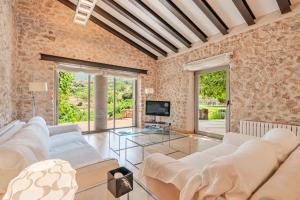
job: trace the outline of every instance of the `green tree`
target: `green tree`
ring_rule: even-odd
[[[75,78],[74,79],[74,74],[72,73],[60,71],[59,74],[59,94],[63,96],[61,97],[66,97],[67,99],[70,95],[72,82]]]
[[[216,99],[221,103],[225,103],[226,99],[226,71],[218,71],[216,72],[206,73],[200,74],[199,89],[200,87],[199,93],[200,97],[204,99],[207,98],[211,98]]]

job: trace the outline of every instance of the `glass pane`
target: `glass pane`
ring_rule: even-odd
[[[70,123],[74,123],[78,124],[83,131],[88,131],[88,74],[83,73],[79,73],[67,72],[59,71],[58,96],[58,123],[61,124]]]
[[[115,128],[128,127],[133,126],[134,104],[134,80],[120,78],[116,78],[115,87],[115,96],[116,100],[115,105]]]
[[[199,74],[199,100],[198,120],[199,118],[198,124],[198,128],[200,132],[209,133],[211,134],[222,135],[226,132],[226,78],[227,80],[226,70],[221,71],[217,71],[204,73]]]
[[[109,129],[114,128],[114,96],[114,79],[112,77],[108,77],[110,78],[107,78],[107,96],[108,94],[107,101],[107,128]]]

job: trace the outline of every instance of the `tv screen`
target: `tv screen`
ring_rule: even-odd
[[[146,115],[161,116],[170,116],[170,102],[168,101],[146,101]]]

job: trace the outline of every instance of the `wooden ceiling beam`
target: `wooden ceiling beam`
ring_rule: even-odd
[[[167,56],[167,52],[162,49],[144,37],[137,32],[132,29],[116,18],[111,15],[107,12],[98,6],[96,5],[93,11],[106,19],[120,28],[137,39],[139,40],[153,49],[158,52],[162,55],[166,57]]]
[[[152,10],[144,3],[140,0],[130,0],[131,4],[132,3],[138,8],[142,11],[148,16],[152,19],[164,29],[177,39],[179,41],[187,47],[190,48],[191,46],[191,42],[187,39],[175,29],[170,25],[156,13]]]
[[[163,44],[167,47],[174,52],[178,53],[178,48],[166,39],[160,35],[147,25],[124,8],[116,2],[112,0],[101,0],[104,2],[119,13],[120,14],[132,22],[140,28],[142,29],[154,38]]]
[[[291,2],[288,0],[276,0],[282,14],[283,14],[287,13],[291,11],[290,4],[291,6]]]
[[[120,71],[124,71],[136,73],[147,74],[147,70],[134,68],[127,67],[109,64],[101,63],[90,61],[83,60],[71,58],[64,57],[52,55],[45,54],[41,53],[40,56],[41,56],[41,60],[57,62],[59,63],[72,64],[81,66],[92,67],[103,69],[116,70]]]
[[[228,28],[224,21],[222,20],[209,4],[206,0],[193,0],[194,2],[200,9],[208,18],[218,29],[223,35],[228,34]]]
[[[207,36],[196,24],[181,11],[171,0],[160,0],[161,3],[173,14],[186,26],[200,39],[204,42],[208,41],[207,40]]]
[[[95,17],[94,16],[90,16],[90,20],[97,25],[102,28],[106,30],[129,44],[134,47],[151,57],[157,60],[158,58],[158,56],[154,54],[138,44],[126,37],[114,29],[104,23]],[[61,3],[74,11],[76,11],[76,5],[71,2],[67,0],[57,0]]]
[[[255,24],[255,17],[249,6],[246,1],[247,0],[232,0],[235,5],[244,19],[248,25],[252,25]]]

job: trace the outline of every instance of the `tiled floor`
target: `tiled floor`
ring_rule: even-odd
[[[224,135],[226,131],[226,120],[224,119],[221,119],[217,120],[199,120],[198,123],[198,130],[201,131],[208,133],[210,133],[220,135]]]
[[[177,159],[178,159],[187,155],[191,152],[202,151],[210,147],[217,145],[220,141],[218,140],[196,135],[190,135],[189,137],[171,142],[171,147],[175,148],[176,150],[180,150],[187,153],[178,152],[168,155]],[[126,167],[134,172],[135,176],[139,175],[138,174],[138,168],[140,168],[142,164],[135,167],[125,160],[125,151],[123,150],[121,151],[120,156],[116,155],[114,152],[109,149],[109,141],[108,132],[103,132],[105,133],[101,133],[85,135],[86,140],[100,152],[103,157],[113,157],[119,160],[119,164]],[[145,156],[149,155],[150,153],[159,152],[166,154],[174,150],[169,148],[169,144],[165,143],[164,145],[158,144],[160,145],[155,145],[145,148]],[[127,155],[129,159],[133,161],[141,160],[142,157],[141,150],[137,148],[134,148],[127,151]],[[111,138],[111,142],[114,143],[118,141],[117,138]],[[124,144],[124,137],[121,141],[122,147]]]
[[[132,118],[124,118],[120,119],[116,119],[115,121],[115,124],[116,128],[121,127],[129,127],[133,126],[133,123]],[[88,131],[88,121],[80,121],[75,123],[79,125],[79,126],[82,131]],[[114,124],[113,119],[108,119],[107,122],[107,128],[113,128]],[[94,121],[90,121],[90,127],[91,131],[94,130]]]

